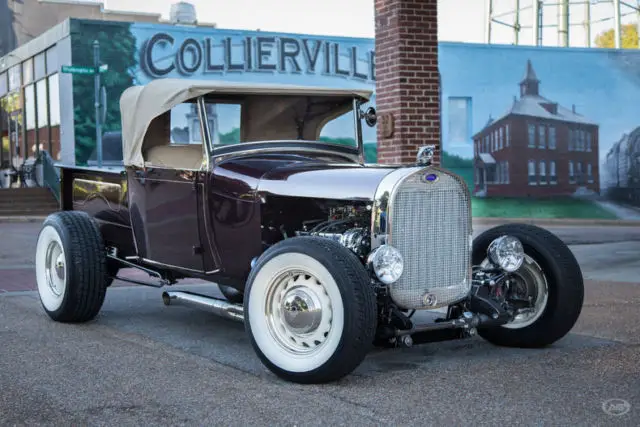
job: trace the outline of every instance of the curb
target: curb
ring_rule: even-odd
[[[43,222],[48,216],[0,216],[0,223],[24,223]]]
[[[542,226],[552,226],[556,225],[573,226],[590,226],[594,225],[609,226],[617,226],[640,227],[640,220],[627,220],[583,219],[559,218],[493,218],[473,217],[473,225],[499,225],[511,223],[521,223]]]

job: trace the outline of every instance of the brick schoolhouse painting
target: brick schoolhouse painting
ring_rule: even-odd
[[[447,44],[440,49],[440,69],[442,76],[443,164],[464,177],[472,193],[474,217],[522,217],[640,219],[640,107],[632,100],[640,98],[640,52],[623,51]]]

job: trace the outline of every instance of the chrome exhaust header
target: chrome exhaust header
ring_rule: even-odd
[[[242,305],[233,304],[227,301],[186,291],[166,291],[162,293],[162,298],[165,305],[185,305],[207,310],[219,316],[229,319],[244,322],[244,310]]]

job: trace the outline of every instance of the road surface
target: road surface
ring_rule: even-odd
[[[41,308],[34,290],[32,264],[38,224],[0,224],[0,338],[0,425],[243,425],[390,425],[413,424],[440,425],[636,425],[640,415],[640,317],[636,306],[640,303],[640,233],[635,229],[555,228],[568,243],[580,261],[586,278],[586,302],[580,319],[571,334],[550,348],[539,350],[516,350],[495,347],[477,337],[469,340],[428,344],[407,349],[375,350],[353,374],[334,384],[305,386],[282,382],[265,369],[254,354],[242,325],[189,307],[163,307],[160,289],[119,286],[110,289],[102,311],[95,321],[82,325],[65,325],[50,321]],[[220,296],[215,284],[191,284],[177,286]]]

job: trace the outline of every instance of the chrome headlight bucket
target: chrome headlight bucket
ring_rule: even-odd
[[[390,245],[381,245],[369,254],[367,260],[367,264],[370,269],[383,284],[390,285],[399,280],[403,272],[404,266],[404,260],[401,254],[397,249]]]
[[[487,251],[490,261],[506,272],[511,273],[517,271],[522,265],[525,255],[523,246],[520,240],[512,236],[506,235],[495,239],[490,244]]]

